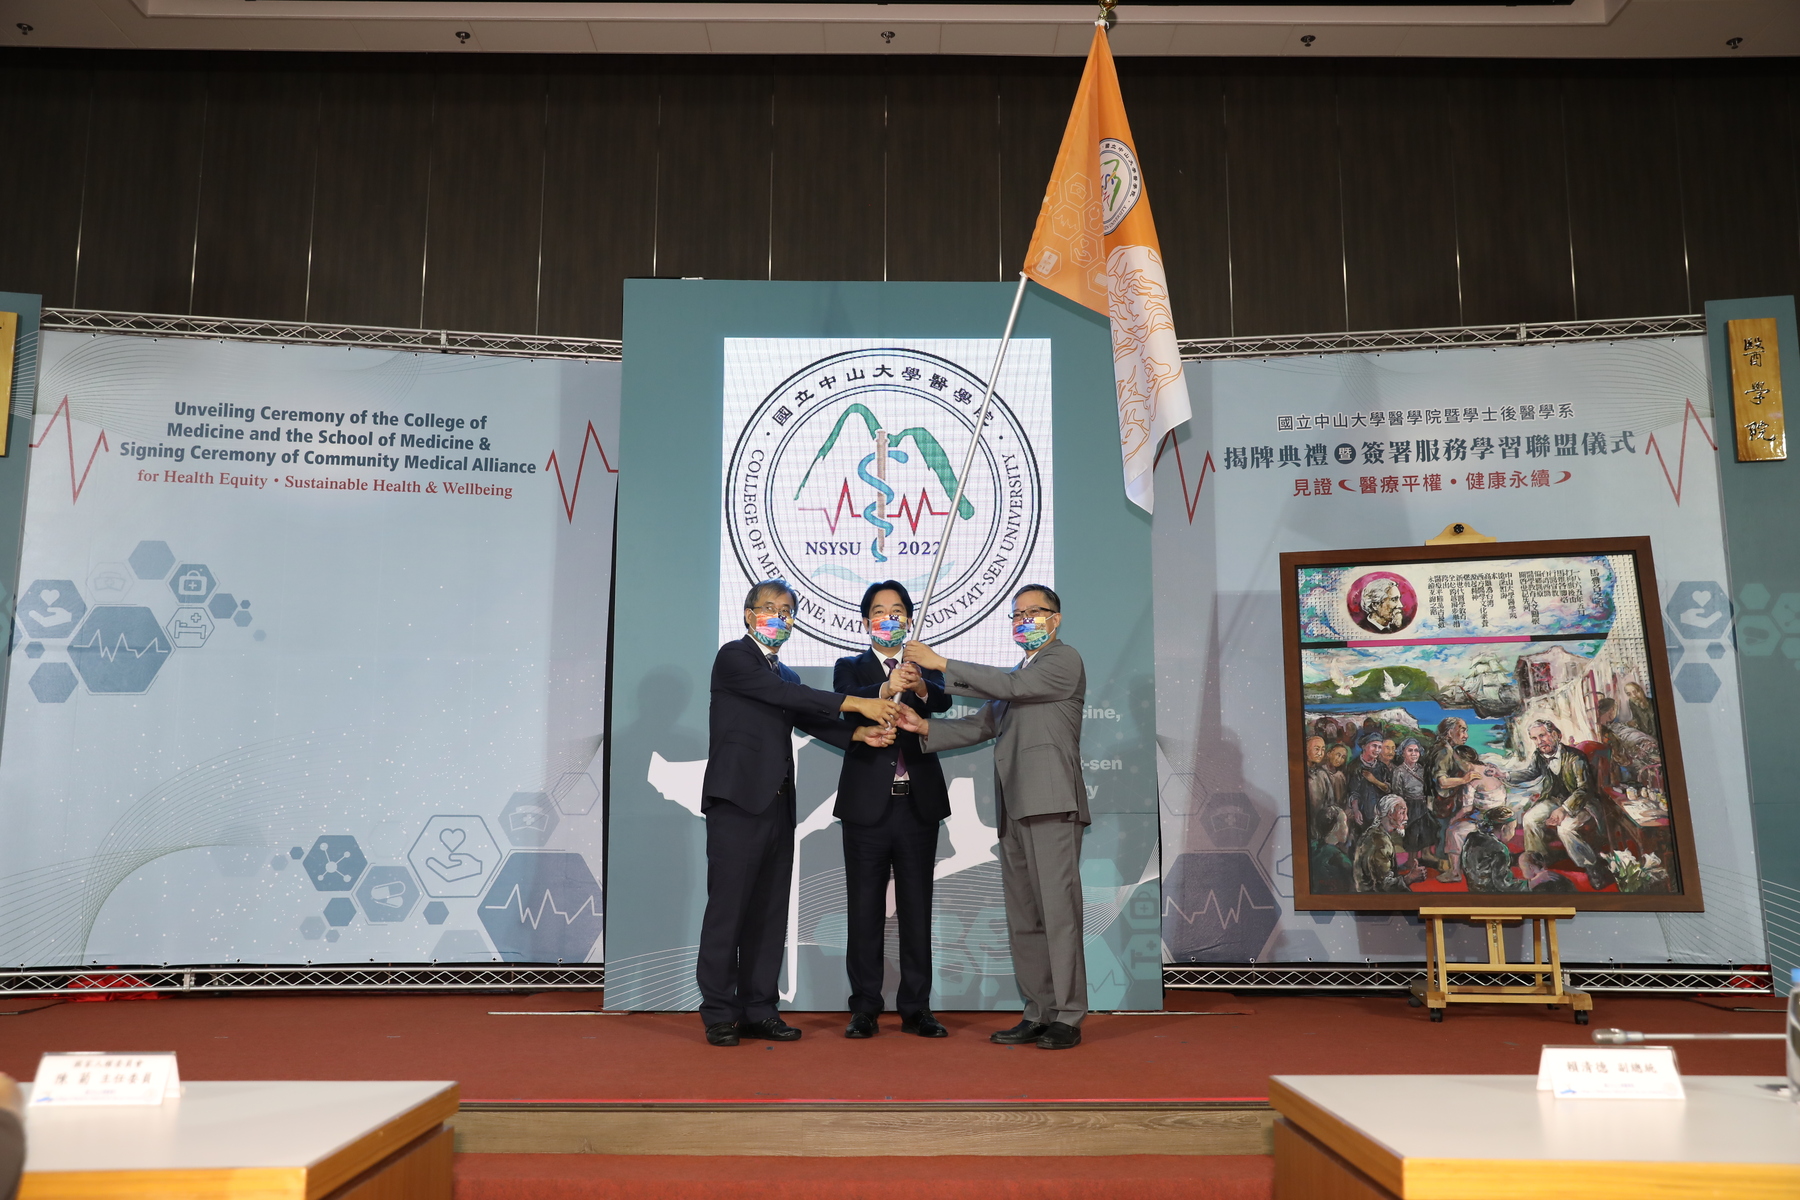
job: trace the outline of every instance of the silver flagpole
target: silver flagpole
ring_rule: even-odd
[[[985,425],[985,421],[1014,328],[1028,279],[1026,273],[1021,271],[1018,286],[975,423],[970,445],[957,480],[957,486],[919,610],[920,617],[915,639],[922,640],[925,626],[929,619],[931,601],[934,597],[944,555],[950,545],[950,535],[958,516],[967,482]]]

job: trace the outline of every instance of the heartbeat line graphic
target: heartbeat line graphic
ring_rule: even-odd
[[[906,521],[912,533],[916,534],[921,520],[928,515],[946,517],[949,510],[938,510],[932,506],[927,488],[922,487],[916,506],[908,496],[900,496],[898,510],[881,514],[885,516],[896,516]],[[835,534],[845,510],[849,509],[853,518],[860,516],[860,511],[856,506],[846,477],[841,485],[834,508],[797,506],[797,511],[815,511],[824,515],[830,531]]]
[[[599,915],[592,896],[588,896],[574,913],[565,913],[558,908],[549,890],[545,890],[541,901],[535,909],[528,909],[523,902],[518,885],[514,884],[506,900],[498,904],[481,906],[487,910],[502,910],[517,907],[521,923],[530,925],[535,931],[547,911],[565,920],[565,925],[571,925],[585,913],[590,913],[597,919]]]
[[[1240,884],[1236,903],[1228,910],[1221,905],[1215,891],[1209,890],[1205,902],[1200,910],[1192,914],[1185,913],[1173,900],[1165,900],[1164,916],[1172,910],[1190,925],[1212,911],[1224,929],[1241,922],[1242,911],[1246,906],[1253,910],[1264,911],[1279,908],[1277,904],[1265,905],[1257,904],[1244,886]]]
[[[76,476],[72,421],[69,411],[69,398],[65,395],[57,407],[39,440],[30,444],[29,448],[35,450],[47,441],[59,418],[62,420],[67,444],[72,498],[72,503],[78,502],[80,495],[97,456],[102,449],[110,449],[104,429],[100,433],[78,480]]]
[[[146,654],[157,653],[166,654],[171,652],[163,643],[161,638],[155,638],[141,650],[132,648],[124,635],[120,635],[110,649],[102,642],[100,631],[95,631],[86,642],[79,644],[70,643],[70,651],[79,650],[98,649],[102,659],[111,662],[125,653],[140,659]]]
[[[1685,455],[1688,437],[1689,420],[1699,430],[1711,448],[1716,452],[1718,444],[1707,431],[1691,400],[1687,400],[1681,427],[1681,437],[1678,453],[1678,467],[1674,477],[1670,478],[1665,459],[1653,433],[1648,436],[1644,453],[1648,455],[1654,450],[1668,485],[1678,506],[1681,502],[1685,469]]]
[[[1209,450],[1206,452],[1192,494],[1189,494],[1185,474],[1185,468],[1179,444],[1175,439],[1175,432],[1171,431],[1163,440],[1153,461],[1153,471],[1160,460],[1164,450],[1173,444],[1188,520],[1191,526],[1207,473],[1218,473]]]
[[[617,468],[612,465],[591,421],[586,428],[576,469],[574,486],[572,490],[566,488],[556,452],[552,450],[545,468],[555,472],[567,519],[572,523],[584,473],[589,442],[600,452],[601,461],[608,473],[617,475]]]

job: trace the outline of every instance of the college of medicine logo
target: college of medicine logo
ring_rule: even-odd
[[[957,362],[913,349],[853,349],[821,358],[790,376],[766,395],[746,422],[729,461],[725,490],[725,524],[736,557],[748,581],[778,576],[794,582],[802,593],[797,629],[848,651],[867,648],[859,603],[869,583],[896,578],[920,601],[939,547],[986,384]],[[1038,536],[1043,500],[1038,464],[1025,430],[997,391],[964,492],[932,606],[930,636],[935,643],[964,634],[1009,600],[1031,559]]]
[[[1103,234],[1111,234],[1135,206],[1142,193],[1142,178],[1137,160],[1130,146],[1118,139],[1106,138],[1100,140],[1101,197]]]

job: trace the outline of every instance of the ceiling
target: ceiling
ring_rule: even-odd
[[[705,3],[593,3],[576,0],[0,0],[0,44],[101,48],[481,53],[772,54],[925,54],[1071,56],[1087,52],[1094,6],[1014,0],[998,3],[834,3],[752,0]],[[1366,5],[1333,0],[1322,4],[1122,3],[1111,43],[1120,56],[1205,56],[1559,58],[1720,58],[1800,55],[1800,0],[1525,0],[1513,6],[1473,3]]]

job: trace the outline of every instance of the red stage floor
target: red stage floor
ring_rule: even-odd
[[[1227,995],[1170,991],[1168,1006],[1199,1011],[1175,1016],[1092,1016],[1084,1027],[1084,1046],[1065,1053],[992,1046],[984,1037],[1011,1018],[993,1013],[942,1013],[952,1037],[936,1041],[901,1035],[891,1014],[877,1039],[851,1042],[841,1037],[843,1013],[787,1014],[807,1035],[796,1044],[747,1043],[727,1050],[706,1045],[694,1014],[498,1017],[491,1010],[572,1010],[601,1008],[599,994],[261,996],[71,1003],[0,1020],[0,1069],[28,1079],[45,1050],[177,1050],[184,1079],[447,1079],[460,1081],[464,1101],[529,1102],[967,1101],[1018,1102],[1261,1099],[1271,1073],[1533,1073],[1542,1044],[1586,1043],[1592,1028],[1612,1026],[1654,1032],[1778,1032],[1782,1027],[1777,1001],[1768,995],[1709,1001],[1598,995],[1591,1029],[1575,1025],[1566,1013],[1526,1007],[1457,1007],[1439,1024],[1396,997]],[[1688,1074],[1779,1074],[1784,1070],[1781,1042],[1683,1044],[1679,1059]],[[1717,1004],[1766,1005],[1768,1013],[1739,1013]]]

